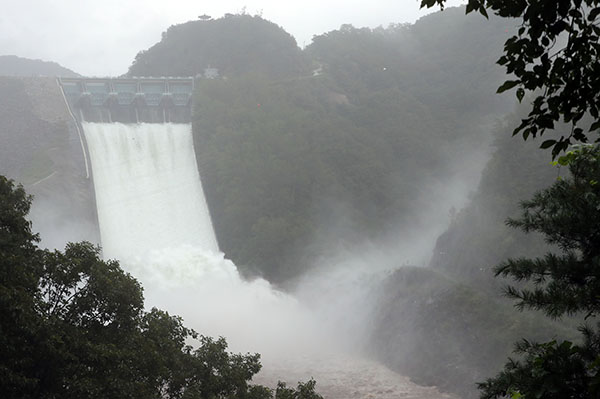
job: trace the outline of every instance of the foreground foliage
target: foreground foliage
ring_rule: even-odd
[[[261,367],[259,354],[228,354],[225,338],[214,339],[202,336],[184,326],[180,318],[154,308],[149,312],[144,311],[142,288],[132,276],[122,270],[118,262],[101,260],[98,247],[85,242],[67,245],[64,252],[43,250],[37,247],[39,236],[31,232],[31,224],[25,219],[30,207],[31,199],[23,189],[0,175],[0,391],[5,398],[240,398],[258,399],[275,398],[319,399],[313,380],[299,385],[297,390],[279,386],[276,391],[248,383]],[[186,343],[191,339],[199,339],[199,345],[195,348]]]
[[[600,306],[600,148],[583,146],[571,152],[569,167],[571,177],[559,180],[550,187],[535,194],[531,200],[522,203],[523,213],[521,218],[508,220],[508,224],[528,232],[536,231],[543,234],[547,242],[561,250],[560,254],[549,253],[545,256],[533,259],[522,258],[510,259],[496,268],[497,276],[511,277],[517,282],[526,282],[527,284],[507,287],[506,294],[517,301],[517,308],[542,310],[550,318],[583,313],[589,322],[596,322]],[[546,343],[535,343],[524,340],[516,345],[516,353],[523,356],[520,360],[511,359],[499,375],[479,385],[484,399],[502,398],[508,395],[524,398],[596,398],[600,392],[600,330],[596,324],[581,326],[582,342],[577,344],[567,341],[554,340]]]

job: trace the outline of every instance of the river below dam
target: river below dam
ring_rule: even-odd
[[[404,376],[398,374],[376,362],[355,356],[330,354],[325,356],[299,357],[285,361],[279,361],[272,363],[263,360],[263,370],[254,378],[252,382],[275,388],[278,381],[285,381],[288,386],[295,386],[298,381],[307,382],[312,376],[317,382],[316,391],[326,399],[458,399],[458,397],[438,391],[435,387],[425,387],[417,385]]]

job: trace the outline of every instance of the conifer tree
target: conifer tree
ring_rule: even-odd
[[[565,315],[584,315],[587,323],[579,327],[583,338],[577,343],[555,340],[541,344],[524,340],[516,344],[516,353],[522,356],[518,359],[510,359],[500,374],[479,385],[484,399],[512,397],[516,398],[597,398],[600,394],[600,297],[600,147],[581,146],[559,158],[558,162],[569,166],[570,176],[556,181],[552,186],[535,194],[531,200],[522,202],[523,213],[519,219],[508,219],[508,225],[529,232],[540,232],[558,253],[550,252],[543,257],[532,259],[522,258],[510,259],[495,268],[496,275],[514,279],[519,284],[506,287],[507,296],[517,301],[516,306],[520,309],[533,309],[541,311],[551,318],[558,318]]]

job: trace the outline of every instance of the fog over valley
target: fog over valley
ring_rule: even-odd
[[[8,398],[124,398],[351,399],[592,398],[597,392],[600,335],[597,331],[600,204],[600,151],[597,146],[599,104],[597,0],[586,1],[586,6],[543,3],[543,14],[528,3],[443,1],[307,2],[298,5],[269,1],[200,4],[191,2],[45,2],[33,0],[5,6],[0,22],[0,396]]]

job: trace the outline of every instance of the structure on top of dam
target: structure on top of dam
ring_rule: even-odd
[[[191,119],[191,106],[194,83],[193,78],[187,77],[135,77],[131,78],[62,78],[58,80],[66,100],[74,116],[80,122],[99,122],[110,123],[114,122],[129,123],[189,123]]]

